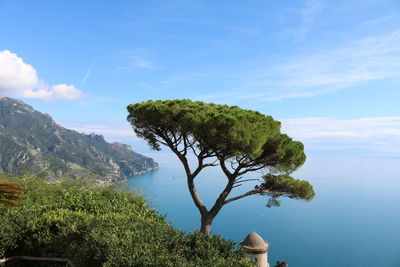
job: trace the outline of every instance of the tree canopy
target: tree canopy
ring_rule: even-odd
[[[213,219],[218,213],[223,205],[250,195],[261,194],[270,196],[269,205],[279,205],[278,197],[285,196],[298,199],[311,200],[314,195],[313,187],[307,182],[294,179],[289,175],[301,166],[306,160],[303,143],[294,140],[280,131],[280,123],[269,116],[264,115],[259,112],[240,108],[236,106],[221,105],[184,99],[180,100],[149,101],[133,104],[127,107],[129,114],[127,118],[137,135],[145,139],[153,149],[160,150],[160,145],[164,145],[170,148],[177,156],[183,164],[187,176],[188,186],[192,198],[202,217],[202,232],[209,233]],[[209,209],[205,206],[197,192],[193,182],[196,177],[203,168],[217,165],[221,167],[227,178],[227,184],[213,206]],[[264,171],[263,181],[252,190],[231,198],[227,198],[232,189],[251,180],[243,178],[246,173],[260,170]],[[193,153],[197,159],[197,165],[192,169],[188,162],[188,153]]]

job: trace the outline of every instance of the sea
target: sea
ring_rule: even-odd
[[[266,208],[268,198],[264,196],[251,196],[225,205],[215,219],[212,226],[212,233],[234,241],[238,244],[251,232],[256,232],[269,243],[268,261],[272,267],[277,260],[286,259],[290,267],[400,267],[400,157],[342,156],[317,155],[308,155],[306,163],[292,175],[296,178],[307,180],[313,185],[316,195],[312,201],[304,201],[282,198],[281,207]],[[129,189],[140,190],[155,209],[165,216],[174,228],[189,232],[200,229],[200,215],[191,198],[186,185],[186,178],[182,165],[172,153],[163,152],[147,153],[160,164],[159,169],[137,176],[131,177],[128,182]],[[205,169],[195,180],[196,186],[203,201],[210,207],[226,184],[226,178],[218,166]],[[251,182],[235,189],[230,196],[238,195],[255,186]],[[261,178],[261,173],[250,173],[247,178]]]

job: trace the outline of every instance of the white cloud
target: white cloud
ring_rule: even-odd
[[[38,84],[39,80],[37,76],[36,70],[30,65],[25,63],[22,58],[8,50],[3,50],[5,51],[0,51],[0,95],[6,95],[12,93],[20,94],[28,89],[34,88]]]
[[[50,100],[61,99],[68,100],[72,100],[81,98],[85,96],[82,92],[77,89],[72,85],[62,84],[52,86],[48,91],[47,89],[31,90],[24,91],[22,95],[23,97],[32,98],[36,98]]]
[[[52,95],[52,98],[59,99],[67,99],[69,100],[81,98],[85,96],[82,92],[77,89],[72,85],[63,84],[60,84],[52,86],[52,90],[50,91]]]
[[[8,50],[0,51],[0,95],[14,95],[29,98],[36,98],[49,100],[58,99],[72,100],[84,97],[86,95],[72,85],[65,84],[61,84],[50,86],[38,78],[37,73],[33,66],[24,62],[22,58]]]
[[[322,117],[286,119],[280,120],[282,123],[282,131],[297,140],[304,142],[307,148],[315,150],[356,149],[385,152],[396,153],[400,150],[400,117],[377,117],[342,120]]]

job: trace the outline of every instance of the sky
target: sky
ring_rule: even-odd
[[[192,0],[148,1],[44,1],[0,0],[0,95],[20,99],[41,112],[50,114],[60,125],[86,133],[94,132],[105,136],[106,140],[131,144],[138,152],[148,150],[146,143],[136,137],[126,120],[128,104],[149,100],[183,98],[239,106],[246,109],[257,110],[282,122],[282,131],[305,144],[306,152],[364,156],[400,156],[400,0],[292,0],[284,1],[270,0],[198,1]]]

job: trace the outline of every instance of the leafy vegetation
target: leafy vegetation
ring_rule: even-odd
[[[236,250],[234,243],[213,235],[207,236],[200,233],[186,234],[173,228],[165,222],[165,218],[149,207],[148,203],[138,193],[128,192],[114,187],[100,188],[84,181],[68,180],[63,182],[49,184],[40,179],[18,178],[12,178],[11,181],[20,185],[24,192],[22,203],[16,207],[8,207],[0,204],[0,258],[16,256],[55,257],[69,258],[77,266],[256,266],[252,262],[243,258],[242,250]],[[12,266],[27,266],[22,262],[12,262]]]
[[[186,174],[189,191],[193,200],[201,215],[201,233],[210,234],[212,222],[224,205],[251,195],[266,195],[270,197],[267,206],[275,206],[279,204],[278,197],[285,196],[296,199],[311,200],[315,194],[311,185],[306,181],[296,180],[289,175],[301,166],[305,161],[304,147],[302,143],[294,140],[280,131],[280,122],[274,120],[271,116],[267,116],[255,111],[242,109],[236,106],[221,105],[184,99],[182,100],[148,101],[129,105],[127,108],[129,113],[127,118],[138,136],[144,138],[153,149],[160,150],[162,144],[167,147],[180,159]],[[227,178],[227,184],[211,208],[207,208],[201,199],[196,189],[194,180],[204,168],[219,165]],[[242,178],[246,173],[261,170],[271,175],[264,177],[264,181],[256,185],[254,189],[232,197],[228,198],[232,190],[246,182],[259,180]],[[188,156],[193,154],[197,159],[193,165],[189,164]]]

